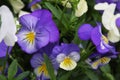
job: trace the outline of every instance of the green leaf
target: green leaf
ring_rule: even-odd
[[[24,72],[18,75],[15,79],[16,80],[22,80],[29,75],[29,73],[31,72],[27,71],[25,72]]]
[[[51,80],[56,80],[56,78],[53,66],[51,62],[46,54],[44,54],[45,63],[47,68],[47,70]]]
[[[4,75],[0,74],[0,80],[7,80],[7,79]]]
[[[88,76],[90,80],[99,80],[97,76],[94,72],[90,70],[86,70],[85,72],[87,76]]]
[[[107,77],[107,80],[115,80],[112,74],[108,73],[107,74],[106,72],[105,77]]]
[[[15,59],[11,64],[8,69],[8,79],[11,80],[13,77],[14,79],[14,77],[17,72],[17,61]]]
[[[101,71],[105,73],[111,73],[111,70],[109,64],[106,65],[101,67],[100,66]]]
[[[67,79],[71,76],[72,72],[69,72],[67,73],[62,76],[61,76],[59,80],[69,80]]]
[[[67,27],[67,24],[68,22],[67,21],[69,21],[64,17],[64,19],[61,18],[63,17],[63,14],[62,11],[60,11],[60,9],[58,9],[54,6],[51,4],[47,2],[45,2],[45,5],[49,8],[55,17],[59,20],[60,20],[62,24],[62,22],[65,27]],[[62,20],[61,19],[62,19]]]

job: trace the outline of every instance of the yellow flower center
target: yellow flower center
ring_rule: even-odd
[[[48,72],[46,66],[46,64],[44,62],[38,69],[38,73],[42,73],[46,76],[48,77]]]
[[[102,35],[102,39],[107,45],[109,43],[108,38],[107,40],[106,36]]]
[[[33,32],[28,32],[30,33],[26,34],[26,38],[29,43],[33,44],[33,43],[35,39],[35,33]]]

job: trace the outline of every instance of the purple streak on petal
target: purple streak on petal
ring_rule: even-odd
[[[29,8],[39,2],[41,2],[41,0],[32,0],[32,2],[30,2],[28,6]]]
[[[78,35],[81,40],[89,40],[90,38],[91,32],[93,28],[90,24],[83,24],[83,26],[82,24],[78,30]]]
[[[116,19],[116,24],[119,29],[120,27],[120,17]]]
[[[20,23],[22,26],[23,27],[29,30],[29,31],[33,30],[36,26],[38,19],[35,17],[29,14],[27,14],[20,17]]]

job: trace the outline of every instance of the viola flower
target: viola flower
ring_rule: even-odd
[[[116,4],[112,4],[114,3],[108,5],[107,3],[101,3],[96,5],[95,4],[95,9],[98,10],[104,10],[102,17],[102,22],[104,27],[109,31],[108,34],[108,39],[112,42],[114,43],[119,41],[120,39],[120,34],[116,24],[116,19],[120,17],[120,14],[118,14],[114,15],[115,10],[116,6]]]
[[[109,63],[112,58],[116,58],[118,53],[116,51],[116,54],[110,53],[102,54],[98,52],[91,54],[87,60],[85,61],[90,65],[92,65],[90,66],[94,69],[99,69],[97,68],[105,65]]]
[[[72,70],[77,66],[77,62],[80,60],[80,56],[79,52],[80,50],[78,46],[74,44],[63,44],[65,43],[61,44],[61,46],[55,46],[53,49],[52,56],[53,54],[53,56],[59,64],[59,67],[63,69],[68,71]]]
[[[23,50],[28,53],[31,54],[34,52],[38,51],[41,48],[45,46],[49,43],[53,43],[57,41],[58,41],[59,37],[59,32],[56,26],[56,25],[52,19],[52,14],[47,10],[35,10],[33,13],[24,15],[20,17],[20,23],[22,26],[22,27],[19,31],[17,35],[18,39],[18,44],[21,46],[22,50]]]
[[[17,29],[16,31],[16,27],[13,15],[12,13],[7,6],[4,5],[0,7],[0,14],[1,20],[0,33],[0,44],[4,38],[5,45],[6,44],[8,46],[14,46],[14,45],[17,40],[16,34],[15,36]]]
[[[102,3],[106,2],[110,4],[112,3],[116,4],[116,11],[119,12],[120,12],[120,6],[119,8],[120,4],[120,1],[118,0],[96,0],[97,5],[98,3]]]
[[[98,52],[103,53],[109,52],[110,51],[114,51],[115,50],[114,47],[109,45],[109,41],[106,36],[103,35],[101,31],[101,25],[99,24],[98,23],[97,27],[94,28],[91,33],[91,39],[94,44],[96,47]]]
[[[31,0],[33,1],[29,3],[28,7],[31,8],[31,11],[38,10],[36,9],[41,9],[41,7],[38,3],[42,1],[40,0]]]
[[[42,53],[37,53],[34,55],[33,56],[31,60],[31,65],[34,69],[34,71],[38,79],[39,80],[43,80],[50,79],[46,66],[45,61],[44,63],[44,58]],[[50,59],[53,64],[53,67],[57,65],[53,62],[52,62],[52,58],[50,58]],[[55,75],[56,73],[56,68],[54,68],[55,70]]]

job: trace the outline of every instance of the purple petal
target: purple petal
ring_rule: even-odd
[[[7,56],[6,55],[7,49],[8,47],[4,42],[3,40],[0,44],[0,58],[3,57]],[[8,53],[10,53],[12,49],[12,47],[9,47]]]
[[[78,35],[81,40],[89,40],[90,38],[91,32],[93,28],[90,24],[85,24],[81,25],[78,31]]]
[[[95,46],[96,44],[96,46],[100,45],[101,41],[102,34],[100,32],[100,27],[96,27],[92,30],[91,35],[91,39]]]
[[[49,37],[50,39],[49,34],[49,33],[46,29],[42,28],[40,28],[38,33],[37,31],[36,34],[36,45],[38,49],[39,49],[45,46],[49,43]]]
[[[120,27],[120,18],[117,18],[116,20],[116,24],[119,29]]]
[[[43,22],[48,21],[48,19],[52,19],[52,15],[50,11],[45,9],[39,9],[41,10],[36,10],[32,13],[30,14],[36,17]]]
[[[20,17],[20,23],[22,26],[23,27],[29,30],[33,30],[36,26],[38,19],[35,17],[29,14],[27,14]]]
[[[32,56],[34,57],[32,57],[30,62],[32,67],[35,68],[39,67],[41,65],[43,65],[41,64],[45,61],[44,60],[42,53],[37,53]]]

